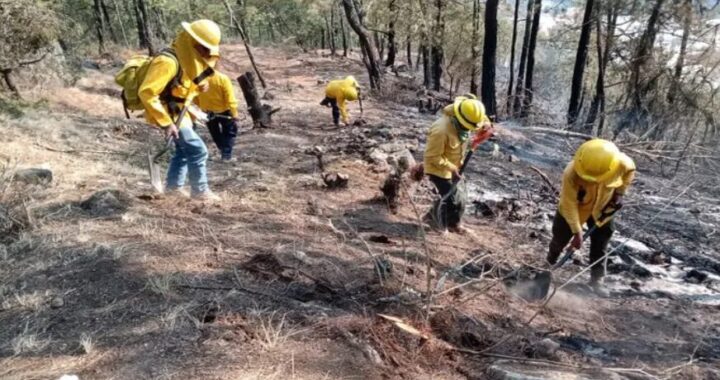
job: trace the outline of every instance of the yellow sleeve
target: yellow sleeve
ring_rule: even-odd
[[[170,57],[159,56],[151,62],[144,80],[140,86],[138,92],[139,97],[143,104],[151,120],[155,120],[159,127],[167,127],[173,124],[173,120],[165,108],[160,99],[160,95],[170,81],[174,78],[177,73],[177,64]]]
[[[345,97],[341,95],[342,96],[338,96],[337,100],[337,104],[341,115],[342,120],[344,123],[348,123],[349,121]]]
[[[445,146],[447,142],[447,134],[444,133],[441,128],[437,128],[433,127],[430,132],[427,139],[424,159],[431,163],[444,168],[452,172],[458,170],[458,167],[451,162],[444,156],[445,150]]]
[[[231,113],[234,118],[238,118],[238,102],[236,97],[234,91],[231,80],[227,76],[224,80],[225,84],[223,86],[224,96]]]
[[[559,210],[560,214],[564,217],[574,235],[582,231],[582,224],[579,216],[578,195],[579,188],[574,181],[574,174],[572,168],[566,169],[563,175],[562,187],[560,195]]]

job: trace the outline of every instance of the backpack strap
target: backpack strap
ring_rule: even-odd
[[[176,115],[180,113],[180,104],[184,104],[185,99],[174,96],[172,93],[173,88],[178,86],[181,84],[183,72],[176,55],[173,49],[169,48],[165,48],[157,55],[164,55],[174,60],[177,66],[177,70],[176,74],[170,82],[169,82],[161,93],[160,97],[162,101],[166,103],[171,114]]]

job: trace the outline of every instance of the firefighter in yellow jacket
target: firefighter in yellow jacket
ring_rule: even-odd
[[[195,103],[204,111],[208,113],[208,121],[207,126],[214,142],[221,154],[222,161],[228,161],[232,160],[232,153],[234,144],[238,129],[237,125],[238,121],[238,102],[234,92],[231,80],[228,76],[218,71],[216,65],[216,72],[208,79],[208,91],[201,93],[195,98]]]
[[[219,56],[219,48],[221,33],[217,24],[209,20],[200,20],[190,23],[182,22],[182,29],[177,35],[168,54],[161,54],[153,59],[138,92],[145,109],[146,119],[151,123],[165,130],[166,137],[174,139],[176,148],[168,169],[165,191],[180,192],[185,182],[185,177],[189,175],[192,197],[204,199],[214,199],[218,198],[209,189],[207,178],[206,160],[208,155],[206,146],[193,129],[193,123],[190,117],[185,118],[177,125],[177,118],[187,98],[197,92],[202,92],[207,86],[206,80],[212,73],[214,64]]]
[[[339,125],[340,117],[346,126],[349,124],[349,120],[346,101],[356,101],[360,99],[361,93],[360,86],[353,76],[348,76],[344,79],[338,80],[334,80],[328,83],[325,90],[325,97],[320,104],[326,107],[332,107],[332,112],[333,122],[335,126]]]
[[[463,198],[454,184],[461,179],[460,167],[467,149],[470,133],[490,125],[490,122],[485,113],[485,106],[472,95],[457,97],[453,104],[446,106],[443,110],[441,117],[432,124],[427,139],[423,162],[424,172],[435,186],[443,202],[438,201],[431,212],[439,214],[441,219],[437,221],[443,228],[447,228],[449,232],[463,234],[467,231],[460,225],[464,209]]]
[[[632,159],[620,151],[612,142],[601,139],[593,139],[582,144],[576,152],[573,160],[566,167],[563,175],[562,186],[558,208],[553,224],[552,231],[553,235],[546,261],[553,265],[569,241],[574,249],[580,249],[583,242],[583,224],[587,223],[588,227],[597,226],[591,235],[590,262],[592,263],[590,284],[598,295],[604,296],[608,294],[601,281],[605,274],[604,258],[606,249],[614,230],[612,220],[608,215],[610,210],[616,209],[622,206],[623,198],[635,175],[635,165]]]

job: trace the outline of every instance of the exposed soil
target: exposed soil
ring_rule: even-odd
[[[249,118],[237,143],[237,163],[222,163],[211,143],[210,184],[223,200],[212,205],[153,195],[144,162],[149,144],[161,145],[160,134],[137,120],[125,121],[112,81],[112,67],[90,72],[74,87],[50,93],[47,108],[29,109],[20,118],[1,117],[0,155],[23,167],[47,167],[54,172],[50,185],[15,184],[13,190],[24,195],[29,217],[27,230],[0,239],[0,379],[46,379],[72,373],[83,379],[128,378],[278,379],[283,378],[332,379],[405,378],[480,379],[509,370],[557,379],[558,373],[582,373],[588,378],[720,378],[719,292],[720,200],[717,178],[687,173],[670,180],[657,175],[657,167],[639,160],[640,173],[618,222],[617,245],[634,238],[612,257],[609,299],[598,298],[582,285],[588,275],[562,290],[543,309],[514,296],[502,285],[501,277],[516,267],[542,268],[555,201],[553,191],[531,166],[539,168],[559,187],[560,172],[578,142],[555,136],[523,133],[521,125],[506,124],[498,135],[499,153],[480,152],[468,172],[470,199],[467,220],[471,235],[442,234],[423,228],[420,220],[434,198],[430,185],[403,178],[395,214],[389,210],[380,190],[391,169],[372,150],[393,154],[407,149],[420,159],[425,134],[434,117],[412,109],[413,90],[402,78],[404,91],[364,101],[365,115],[349,128],[333,128],[328,110],[319,106],[324,81],[349,74],[365,79],[359,61],[270,49],[258,49],[257,58],[270,85],[268,103],[282,107],[273,129],[249,130]],[[224,68],[234,78],[250,67],[240,46],[225,46]],[[322,147],[325,172],[348,175],[347,188],[326,189],[313,148]],[[559,285],[585,266],[568,265],[554,275]],[[428,277],[435,294],[429,314],[426,305]],[[550,353],[540,342],[548,337],[560,346]],[[577,254],[578,265],[587,260],[584,253]],[[394,322],[378,313],[402,319]],[[355,120],[360,112],[351,105]]]

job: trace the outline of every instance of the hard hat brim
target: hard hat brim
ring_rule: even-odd
[[[183,29],[197,42],[209,50],[211,56],[215,57],[219,57],[220,53],[219,50],[219,46],[215,45],[211,45],[197,35],[192,29],[190,23],[186,22],[181,23]]]
[[[466,120],[464,118],[460,112],[460,107],[463,101],[468,99],[463,97],[458,97],[454,102],[453,106],[454,114],[463,127],[471,131],[477,130],[478,126],[477,124],[473,124]]]

